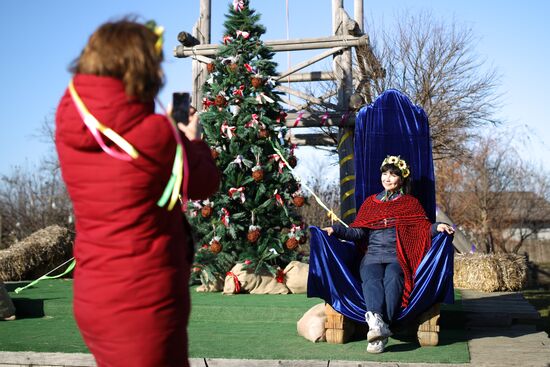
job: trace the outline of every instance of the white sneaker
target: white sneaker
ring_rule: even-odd
[[[367,352],[370,353],[376,354],[384,352],[386,344],[387,344],[388,340],[387,338],[381,340],[377,340],[373,342],[368,342],[367,348]]]
[[[392,334],[387,324],[383,320],[379,314],[368,311],[365,316],[367,322],[369,326],[369,330],[367,336],[368,342],[373,342],[378,340],[387,339]]]

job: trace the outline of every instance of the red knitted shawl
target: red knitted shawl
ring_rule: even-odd
[[[423,208],[417,199],[410,195],[406,195],[402,196],[397,199],[385,202],[376,199],[376,195],[372,195],[364,201],[355,220],[351,225],[353,227],[365,227],[371,229],[381,229],[391,227],[396,227],[396,234],[397,244],[396,248],[398,260],[403,271],[405,280],[402,304],[403,308],[407,306],[410,294],[414,284],[413,276],[422,259],[428,250],[431,244],[431,234],[430,232],[431,224],[427,217]]]

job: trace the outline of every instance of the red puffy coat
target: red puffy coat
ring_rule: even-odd
[[[136,148],[141,156],[129,162],[116,159],[103,152],[83,122],[68,92],[61,99],[56,116],[56,146],[61,166],[62,175],[73,203],[76,222],[76,238],[74,252],[77,264],[74,276],[74,311],[76,320],[83,337],[99,366],[187,366],[187,324],[190,307],[188,281],[190,270],[191,243],[184,217],[178,205],[171,211],[156,205],[169,179],[177,144],[166,117],[154,113],[154,103],[146,104],[130,99],[125,93],[122,81],[113,78],[88,75],[76,75],[74,79],[75,89],[92,114],[101,122],[115,131]],[[219,174],[207,145],[201,141],[190,141],[183,137],[189,163],[189,197],[193,199],[206,198],[217,190],[219,183]]]

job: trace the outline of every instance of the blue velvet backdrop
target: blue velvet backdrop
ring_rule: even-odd
[[[407,96],[396,90],[388,90],[383,93],[370,105],[363,107],[359,112],[356,118],[354,156],[356,181],[355,188],[355,198],[356,208],[360,207],[367,196],[382,191],[380,179],[380,167],[381,163],[387,155],[399,155],[406,160],[412,171],[412,193],[422,204],[430,220],[435,222],[435,184],[431,142],[427,116],[422,108],[413,104]]]

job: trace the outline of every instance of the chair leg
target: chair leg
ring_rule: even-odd
[[[419,325],[418,327],[417,336],[420,346],[434,346],[438,345],[439,338],[438,334],[440,330],[439,324],[440,312],[440,305],[435,303],[432,307],[422,314],[420,316],[418,320]]]
[[[325,311],[327,318],[325,325],[326,331],[326,339],[328,343],[337,344],[341,344],[345,343],[351,339],[354,333],[355,328],[354,323],[349,320],[345,318],[345,316],[339,313],[335,310],[327,303],[325,306]]]

